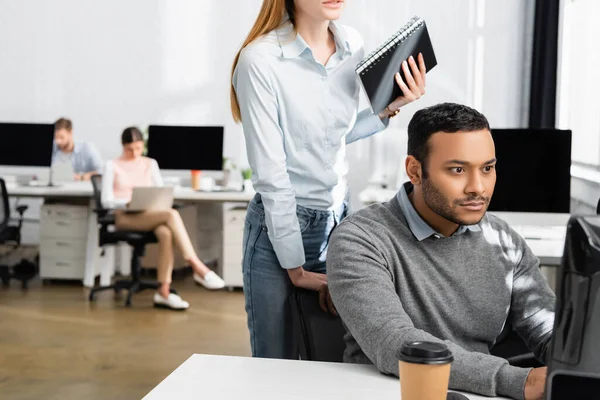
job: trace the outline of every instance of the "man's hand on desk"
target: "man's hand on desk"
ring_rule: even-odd
[[[97,172],[93,171],[94,172],[90,172],[82,174],[75,174],[74,179],[76,181],[90,181],[92,176],[97,174]]]
[[[525,400],[539,400],[543,399],[544,392],[546,381],[547,371],[547,367],[542,367],[540,368],[535,368],[531,370],[527,378],[524,391],[524,396]]]
[[[293,285],[300,288],[316,291],[319,293],[319,303],[324,312],[329,312],[336,316],[338,315],[333,304],[327,283],[327,278],[325,274],[310,272],[303,269],[303,267],[296,267],[298,268],[289,269],[288,274]]]

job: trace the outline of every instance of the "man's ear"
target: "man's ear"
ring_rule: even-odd
[[[406,159],[405,164],[406,172],[409,179],[412,184],[416,186],[420,185],[422,180],[422,167],[421,162],[417,160],[414,156],[409,155]]]

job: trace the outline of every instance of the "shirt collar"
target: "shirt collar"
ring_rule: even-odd
[[[330,25],[330,29],[334,35],[335,40],[338,45],[338,47],[344,50],[344,55],[351,55],[353,54],[347,32],[346,31],[343,26],[339,26],[338,24],[331,20]]]
[[[400,189],[397,195],[397,199],[400,205],[402,211],[411,231],[418,241],[421,241],[433,235],[437,238],[444,237],[440,233],[436,231],[420,217],[414,208],[408,196],[409,193],[413,191],[413,186],[410,182],[406,182]],[[460,235],[466,232],[466,231],[477,232],[481,231],[480,225],[477,224],[473,225],[460,225],[457,231],[452,236]]]
[[[296,33],[292,24],[287,19],[276,31],[276,33],[282,53],[283,58],[295,58],[301,55],[305,50],[310,48],[301,35]],[[350,44],[344,28],[339,26],[333,21],[331,21],[329,27],[334,36],[336,43],[336,47],[343,49],[343,55],[352,54]]]

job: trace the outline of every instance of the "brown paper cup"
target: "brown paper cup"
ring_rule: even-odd
[[[450,363],[444,364],[419,364],[399,361],[399,372],[401,388],[401,400],[445,400],[447,395],[451,365]]]
[[[446,345],[439,342],[418,341],[404,343],[398,354],[399,364],[399,373],[401,389],[401,400],[446,400],[449,383],[451,364],[453,360],[453,355]]]

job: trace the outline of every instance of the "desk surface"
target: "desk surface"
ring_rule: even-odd
[[[7,190],[10,196],[35,197],[42,197],[46,198],[59,197],[72,197],[91,198],[93,195],[93,190],[90,182],[71,182],[52,187],[44,186],[23,186],[12,183],[7,183]],[[254,197],[254,192],[232,191],[221,191],[209,192],[195,191],[190,188],[182,187],[176,187],[174,192],[175,200],[182,201],[208,201],[231,202],[248,202]]]
[[[400,387],[398,378],[381,375],[373,366],[364,365],[285,360],[265,359],[242,357],[213,356],[194,354],[147,395],[143,400],[195,400],[199,398],[277,400],[333,399],[354,400],[396,400],[400,399]],[[490,398],[470,394],[466,394],[470,400],[490,400]]]

